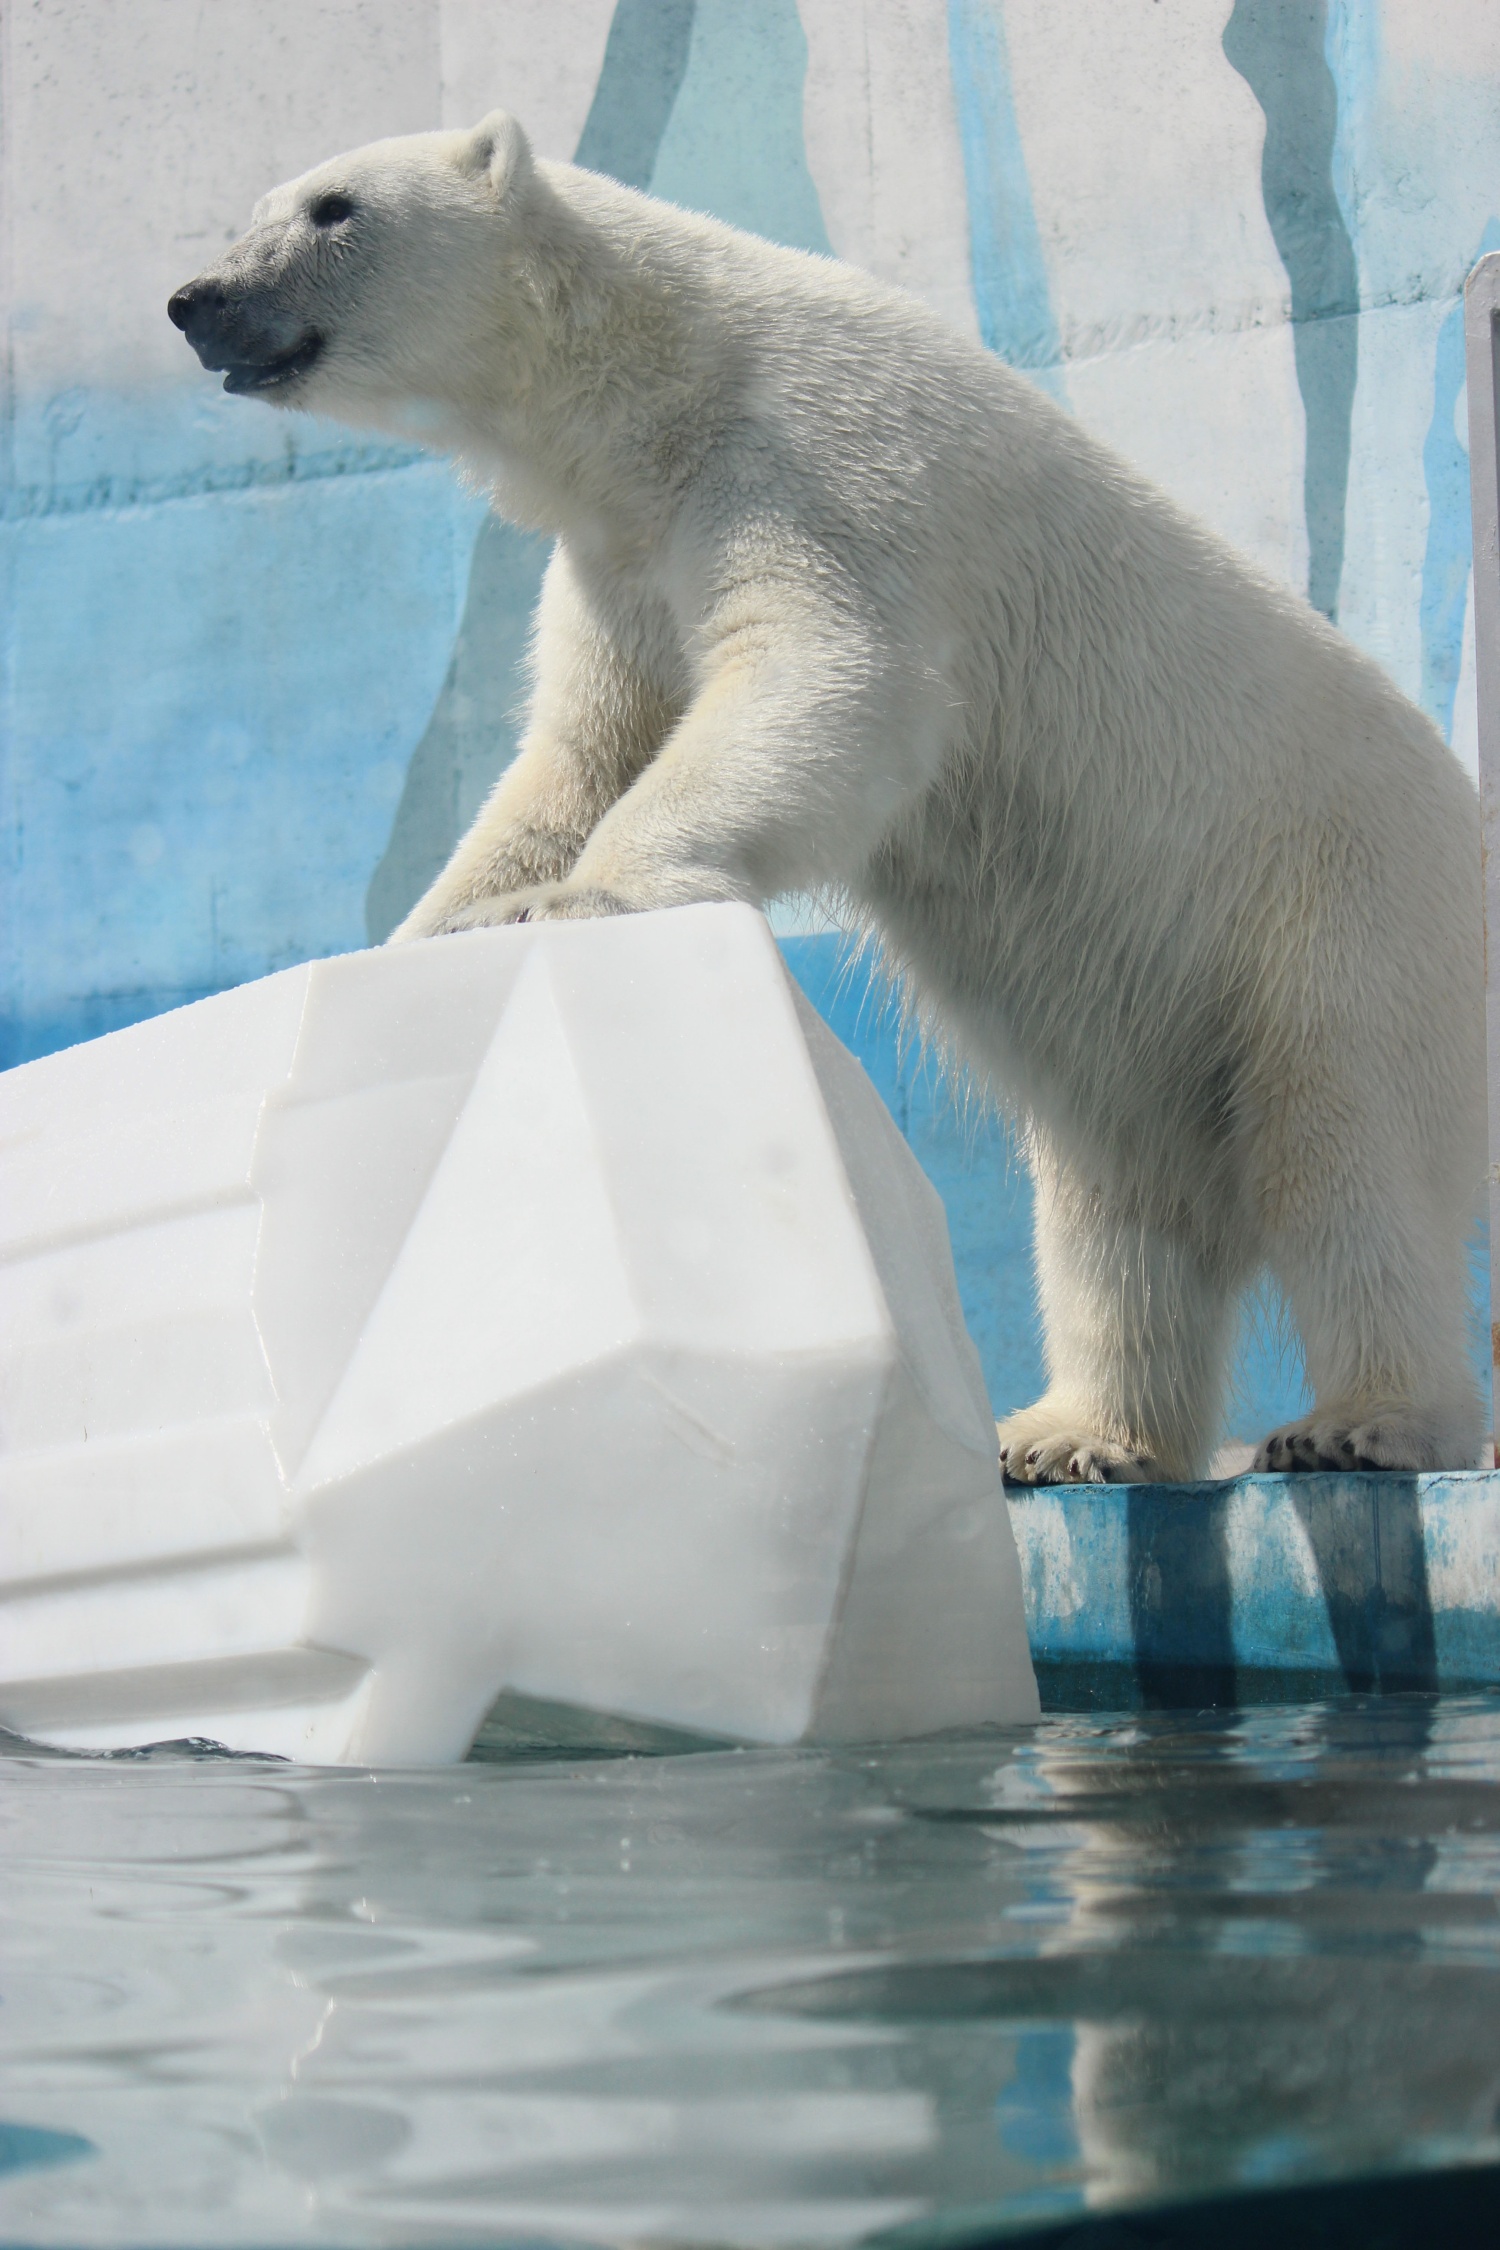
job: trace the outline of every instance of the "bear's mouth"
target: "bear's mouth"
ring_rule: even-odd
[[[309,372],[321,356],[325,347],[325,338],[314,329],[289,351],[267,361],[231,363],[224,373],[223,390],[235,394],[262,394],[282,388]]]

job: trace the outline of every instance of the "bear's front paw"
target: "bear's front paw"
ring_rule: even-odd
[[[1009,1482],[1031,1485],[1066,1483],[1137,1483],[1161,1481],[1161,1467],[1149,1454],[1102,1435],[1073,1426],[1059,1428],[1033,1411],[1018,1413],[997,1426],[1002,1473]]]
[[[627,903],[614,894],[596,886],[577,886],[560,882],[478,899],[445,914],[423,933],[434,936],[548,920],[596,918],[633,911]]]
[[[617,894],[599,886],[576,886],[565,883],[547,887],[537,893],[524,914],[514,918],[526,920],[590,919],[629,914],[637,909]]]

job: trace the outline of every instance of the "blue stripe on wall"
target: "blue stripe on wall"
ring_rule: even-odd
[[[948,0],[949,54],[966,180],[973,292],[981,337],[986,346],[1013,366],[1027,370],[1060,401],[1064,399],[1060,342],[1012,94],[1010,66],[1002,12],[997,0]]]
[[[1434,355],[1433,409],[1423,448],[1422,461],[1428,505],[1428,527],[1423,559],[1420,602],[1422,707],[1451,741],[1472,558],[1472,527],[1468,450],[1457,428],[1457,411],[1465,386],[1464,305],[1460,297],[1440,327]],[[1489,220],[1474,259],[1500,246],[1500,219]]]

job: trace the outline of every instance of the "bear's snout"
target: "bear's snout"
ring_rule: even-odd
[[[187,339],[201,359],[221,341],[224,332],[227,307],[227,294],[219,285],[198,280],[178,289],[168,301],[168,317]]]
[[[183,334],[206,369],[224,374],[226,392],[266,394],[284,388],[309,371],[324,350],[324,338],[316,329],[303,324],[267,291],[231,288],[207,274],[178,289],[168,301],[168,317]]]

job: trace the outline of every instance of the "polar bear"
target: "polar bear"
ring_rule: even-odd
[[[1005,1469],[1023,1482],[1201,1475],[1216,1431],[1236,1291],[1269,1266],[1300,1323],[1317,1405],[1261,1446],[1261,1466],[1426,1469],[1476,1463],[1484,1425],[1466,1348],[1466,1246],[1482,1172],[1482,998],[1476,798],[1439,736],[1369,660],[1110,453],[1031,385],[905,296],[835,262],[781,249],[572,167],[535,160],[517,123],[497,112],[475,129],[387,140],[324,164],[261,201],[248,234],[170,301],[170,316],[227,389],[396,434],[453,455],[505,515],[557,538],[536,618],[534,690],[522,749],[397,941],[497,923],[819,891],[879,940],[931,1028],[1021,1119],[1038,1188],[1036,1254],[1050,1385],[999,1429]]]

